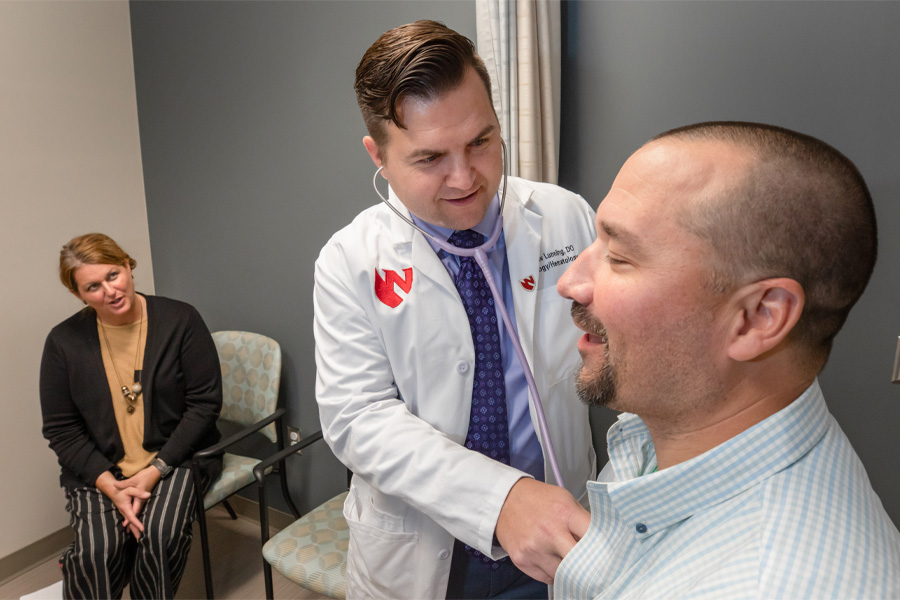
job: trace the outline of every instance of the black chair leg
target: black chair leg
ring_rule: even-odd
[[[274,600],[273,585],[271,567],[268,562],[264,561],[264,574],[266,593],[266,600]]]
[[[237,520],[238,516],[230,504],[227,499],[222,501],[222,504],[230,516],[232,520]]]
[[[281,461],[278,466],[279,470],[279,476],[283,496],[289,507],[295,519],[299,519],[301,515],[293,500],[288,485],[286,474],[286,461]]]
[[[264,481],[258,481],[260,515],[261,537],[261,548],[264,547],[269,539],[269,526],[267,497],[265,489]],[[273,600],[274,596],[271,566],[263,557],[264,578],[266,597],[267,600]]]
[[[195,490],[197,503],[196,507],[197,511],[197,520],[199,524],[201,536],[201,544],[206,592],[208,600],[213,600],[214,596],[209,551],[209,545],[207,525],[205,517],[205,510],[202,495],[199,491],[203,489],[198,469],[194,468],[193,471]]]

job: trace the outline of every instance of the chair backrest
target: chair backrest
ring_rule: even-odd
[[[263,335],[244,331],[219,331],[211,333],[219,355],[223,384],[223,405],[220,418],[243,425],[250,425],[272,414],[277,409],[281,370],[281,346],[273,339]],[[275,424],[271,423],[260,431],[273,442],[277,441]]]

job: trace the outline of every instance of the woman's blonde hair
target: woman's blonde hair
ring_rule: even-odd
[[[77,294],[77,287],[74,276],[77,269],[86,264],[113,264],[123,266],[127,265],[133,270],[137,263],[110,237],[101,233],[91,233],[75,237],[62,247],[60,254],[59,271],[59,276],[63,285],[72,292]]]

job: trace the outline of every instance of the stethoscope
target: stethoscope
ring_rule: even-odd
[[[560,472],[541,401],[530,367],[499,290],[490,270],[487,256],[487,252],[493,248],[499,238],[503,225],[503,212],[507,189],[508,167],[506,144],[501,141],[503,156],[503,183],[499,211],[493,230],[481,246],[468,249],[461,248],[439,239],[421,228],[394,206],[382,195],[377,186],[377,178],[384,166],[378,168],[373,178],[373,186],[377,195],[394,213],[411,226],[432,240],[434,244],[446,252],[458,256],[473,257],[483,272],[508,333],[514,349],[525,375],[528,389],[535,401],[536,417],[541,436],[544,441],[548,460],[557,485],[564,486]]]

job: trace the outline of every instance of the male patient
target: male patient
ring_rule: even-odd
[[[828,357],[832,341],[867,284],[875,262],[877,241],[874,208],[864,180],[849,159],[819,140],[779,128],[747,123],[705,123],[670,131],[655,138],[628,159],[596,213],[597,240],[573,263],[557,285],[561,294],[573,300],[573,321],[586,332],[578,344],[584,363],[576,381],[583,401],[625,412],[607,434],[610,462],[588,489],[592,515],[589,530],[558,567],[554,588],[557,598],[900,598],[900,535],[872,489],[862,464],[827,408],[817,378]]]

